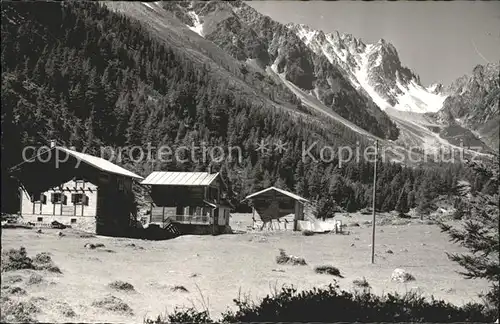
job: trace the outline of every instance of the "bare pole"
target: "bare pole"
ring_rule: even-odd
[[[376,205],[376,189],[377,173],[378,151],[378,140],[376,140],[376,149],[375,153],[374,172],[373,185],[372,212],[372,236],[371,263],[374,264],[375,248],[375,225],[376,213],[375,209]]]

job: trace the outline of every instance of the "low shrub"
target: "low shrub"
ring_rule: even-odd
[[[353,281],[354,286],[357,287],[366,289],[367,288],[371,288],[370,284],[367,281],[365,277],[362,278],[364,279],[357,279]]]
[[[13,287],[7,287],[9,288],[5,289],[5,293],[12,295],[25,295],[28,293],[24,289],[20,287],[15,286]]]
[[[22,323],[36,323],[35,315],[41,311],[32,301],[24,301],[14,300],[7,298],[2,298],[0,317],[0,321],[3,323],[21,322]]]
[[[432,299],[429,301],[414,292],[403,295],[389,294],[380,297],[366,291],[354,294],[339,290],[339,286],[330,284],[327,288],[321,289],[316,288],[308,291],[299,292],[294,288],[284,287],[280,293],[266,297],[259,303],[251,303],[246,300],[236,299],[235,304],[239,308],[235,311],[229,311],[223,315],[223,322],[369,322],[492,322],[497,319],[493,314],[488,312],[484,305],[478,304],[470,304],[460,307],[445,302]]]
[[[2,250],[1,267],[1,272],[12,271],[16,270],[29,269],[35,269],[35,266],[33,264],[33,260],[27,256],[26,248],[20,246],[20,250],[13,249],[3,252]]]
[[[179,285],[177,285],[171,288],[172,292],[173,291],[188,292],[187,288],[183,287],[185,286]]]
[[[36,255],[33,260],[34,265],[36,270],[46,270],[50,272],[58,273],[62,273],[62,272],[59,267],[56,266],[53,262],[49,254],[45,252],[43,252]]]
[[[63,303],[58,303],[57,307],[63,316],[67,317],[72,318],[76,316],[76,312],[72,309],[70,305],[65,302],[61,302]]]
[[[154,320],[150,319],[146,319],[144,324],[151,324],[184,323],[203,323],[209,324],[214,322],[210,317],[208,311],[199,311],[194,308],[182,309],[176,308],[173,313],[168,315],[164,317],[159,316]]]
[[[41,284],[39,283],[43,282],[43,277],[41,275],[37,274],[31,274],[29,278],[28,279],[27,284],[30,285]]]
[[[314,269],[316,273],[321,274],[327,274],[335,276],[342,278],[345,278],[340,274],[340,270],[337,268],[333,266],[329,265],[321,265],[323,266],[318,266]]]
[[[108,286],[113,289],[125,291],[134,291],[135,289],[133,285],[127,282],[121,281],[113,281],[115,282],[111,282]]]
[[[133,311],[130,307],[130,306],[125,303],[119,298],[110,295],[98,300],[95,300],[91,305],[98,308],[104,309],[109,311],[123,313],[129,315],[133,315]]]

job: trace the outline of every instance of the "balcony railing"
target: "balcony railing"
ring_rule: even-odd
[[[210,217],[208,216],[188,215],[176,215],[174,216],[170,216],[166,217],[169,218],[172,222],[176,223],[187,224],[197,224],[206,225],[210,224]]]
[[[162,223],[170,221],[174,223],[191,224],[202,224],[206,225],[210,224],[210,217],[206,214],[184,215],[177,215],[171,213],[172,209],[171,208],[157,207],[152,207],[151,211],[150,220],[151,223]]]

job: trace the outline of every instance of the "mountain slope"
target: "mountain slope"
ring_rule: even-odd
[[[247,5],[241,2],[194,2],[190,3],[181,3],[157,4],[177,17],[182,17],[188,28],[193,28],[197,23],[204,38],[212,42],[241,62],[247,62],[251,61],[264,70],[268,66],[275,66],[278,73],[284,73],[285,79],[307,91],[313,91],[319,96],[321,101],[338,114],[373,134],[380,137],[393,139],[397,137],[397,129],[387,116],[375,105],[369,97],[357,91],[338,68],[320,56],[315,55],[290,29],[257,12]],[[140,20],[146,18],[140,17],[129,10],[121,11]]]
[[[500,91],[500,63],[494,64],[491,63],[484,66],[480,64],[474,68],[471,74],[459,78],[450,85],[445,91],[450,94],[445,101],[442,109],[438,112],[437,117],[447,123],[457,125],[471,130],[475,133],[492,148],[498,151],[499,141],[499,128],[500,120],[499,113]]]
[[[318,111],[324,112],[324,107],[330,108],[334,119],[341,117],[377,137],[395,140],[397,144],[406,147],[417,145],[431,153],[442,146],[456,147],[465,141],[465,147],[479,146],[486,148],[484,143],[466,127],[452,125],[432,115],[440,110],[448,95],[439,84],[424,88],[416,74],[402,65],[395,47],[382,39],[374,44],[366,44],[349,34],[329,33],[313,30],[307,26],[295,24],[283,25],[262,14],[240,1],[230,2],[180,2],[147,4],[164,9],[180,20],[187,27],[211,42],[251,69],[268,76],[272,73],[280,75],[281,79],[271,78],[284,86],[303,99],[302,103],[310,107],[304,96],[313,96],[318,99],[321,107]],[[425,113],[429,114],[424,119],[416,116]],[[134,16],[140,20],[145,18]]]

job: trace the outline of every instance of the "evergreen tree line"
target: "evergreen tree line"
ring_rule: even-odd
[[[317,201],[326,215],[338,207],[352,212],[371,205],[373,163],[351,161],[339,168],[335,157],[330,163],[302,162],[302,149],[314,142],[334,148],[358,143],[363,148],[370,144],[357,133],[332,121],[319,121],[309,114],[299,114],[280,110],[241,94],[243,90],[228,81],[221,80],[202,63],[194,62],[183,53],[154,39],[136,22],[111,12],[97,3],[71,2],[67,3],[5,3],[2,8],[2,126],[2,192],[15,192],[14,185],[6,176],[9,167],[20,162],[22,148],[27,145],[45,145],[44,139],[54,139],[90,153],[98,153],[99,146],[166,145],[173,147],[204,143],[208,146],[238,147],[242,149],[242,161],[224,161],[213,166],[221,172],[231,200],[237,202],[250,193],[272,185],[291,190],[307,198]],[[379,164],[376,209],[387,211],[396,209],[405,212],[414,207],[428,211],[433,197],[451,192],[459,179],[469,179],[476,190],[481,190],[484,181],[467,172],[460,165],[440,164],[416,168],[385,162]],[[207,169],[211,161],[139,163],[123,160],[124,165],[143,175],[155,170],[201,171]],[[268,154],[261,154],[255,150],[262,139],[271,145]],[[271,150],[277,141],[287,142],[286,152]]]

